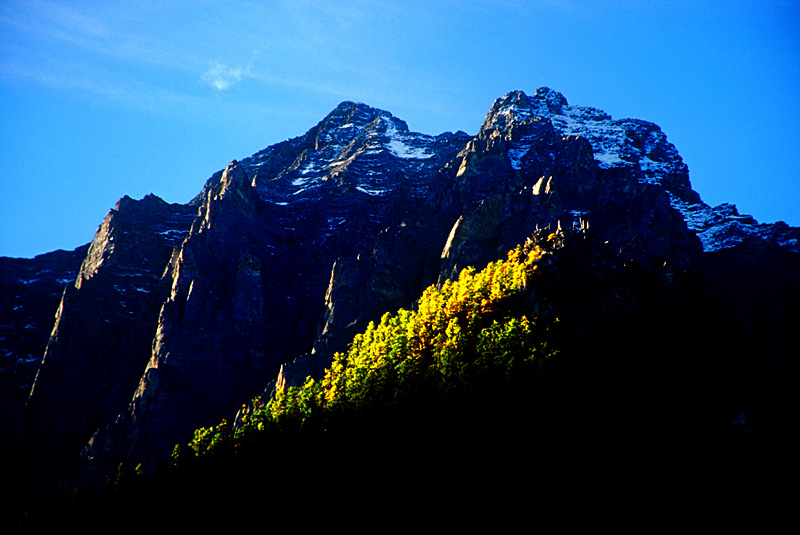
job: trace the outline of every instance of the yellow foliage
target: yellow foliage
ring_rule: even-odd
[[[305,423],[324,411],[348,410],[367,407],[374,403],[390,403],[403,395],[404,389],[412,389],[421,384],[439,385],[447,389],[480,373],[507,374],[519,366],[533,361],[542,342],[534,336],[534,327],[529,318],[512,316],[506,305],[508,298],[525,290],[545,252],[527,243],[508,252],[507,259],[490,263],[479,271],[472,267],[464,268],[455,282],[448,280],[439,287],[431,286],[424,291],[414,310],[401,309],[394,314],[386,313],[378,323],[370,322],[364,331],[354,337],[347,352],[336,353],[331,364],[319,382],[309,378],[303,386],[279,389],[268,403],[255,403],[251,412],[243,412],[243,425],[260,430],[268,425],[303,430]],[[199,455],[214,448],[228,429],[225,421],[218,428],[198,429],[190,446]]]

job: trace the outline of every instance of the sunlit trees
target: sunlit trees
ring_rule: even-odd
[[[425,412],[441,410],[469,395],[489,395],[490,391],[504,388],[504,382],[514,377],[520,378],[535,370],[538,363],[554,353],[548,344],[547,326],[540,326],[525,306],[520,306],[546,252],[530,241],[509,252],[505,260],[494,262],[479,271],[471,267],[464,269],[457,280],[426,288],[414,309],[385,314],[378,322],[371,322],[363,332],[355,336],[347,352],[337,353],[320,381],[309,377],[302,386],[280,388],[270,400],[257,399],[242,411],[235,433],[226,421],[213,428],[198,430],[190,446],[195,455],[201,456],[241,442],[254,433],[276,430],[289,431],[336,430],[339,425],[357,425],[389,430],[396,423],[392,415],[412,420],[421,414],[414,413],[424,406]],[[226,442],[222,435],[232,437],[232,442]]]

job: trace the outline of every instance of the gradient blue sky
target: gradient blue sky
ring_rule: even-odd
[[[57,249],[71,249],[89,241],[106,213],[123,194],[138,198],[152,192],[170,202],[188,202],[212,173],[271,144],[303,134],[343,100],[359,101],[387,110],[407,121],[412,130],[433,134],[460,129],[475,134],[494,99],[516,88],[531,93],[544,84],[563,93],[570,103],[601,108],[616,118],[635,117],[658,123],[689,165],[693,186],[710,206],[729,201],[762,222],[784,221],[800,227],[800,1],[664,1],[656,0],[426,1],[406,0],[225,2],[1,0],[0,5],[0,256],[29,256]]]

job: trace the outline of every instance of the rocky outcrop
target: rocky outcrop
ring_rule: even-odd
[[[530,235],[563,227],[589,227],[622,266],[656,267],[668,274],[690,273],[711,283],[720,302],[728,300],[734,317],[771,349],[767,358],[790,377],[799,342],[788,331],[798,299],[796,273],[799,231],[784,224],[762,225],[726,206],[709,209],[691,187],[687,166],[656,124],[634,119],[616,120],[598,109],[572,105],[557,91],[542,87],[531,96],[517,90],[495,101],[475,137],[459,132],[431,136],[410,131],[404,121],[369,106],[345,101],[304,135],[267,148],[214,174],[188,205],[170,205],[151,195],[138,202],[125,197],[109,214],[88,249],[75,283],[66,288],[28,404],[26,419],[31,468],[36,480],[73,481],[80,455],[79,481],[98,482],[123,459],[152,468],[197,428],[233,418],[242,405],[266,389],[301,383],[307,375],[320,375],[335,351],[343,351],[354,334],[386,312],[411,307],[426,286],[454,277],[466,266],[480,266],[499,258]],[[774,268],[785,274],[774,286],[734,284],[743,272],[763,277]]]
[[[97,427],[115,418],[127,405],[145,366],[156,329],[158,311],[167,293],[161,277],[175,246],[187,232],[194,212],[189,207],[168,204],[153,195],[138,201],[124,197],[104,220],[89,248],[74,284],[66,287],[60,302],[51,334],[26,406],[25,446],[26,460],[35,480],[70,481],[74,474],[74,462],[67,461],[80,450]]]

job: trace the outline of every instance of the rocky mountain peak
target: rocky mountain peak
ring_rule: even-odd
[[[457,276],[467,266],[485,266],[544,228],[591,228],[621,264],[678,271],[696,266],[719,251],[720,282],[737,279],[724,273],[747,245],[754,272],[768,272],[777,257],[791,274],[800,242],[800,230],[783,225],[760,225],[728,204],[710,209],[691,187],[687,166],[657,124],[637,119],[615,119],[599,109],[569,104],[562,94],[542,86],[531,96],[517,90],[496,99],[476,137],[460,132],[434,136],[411,131],[406,123],[385,110],[345,101],[303,135],[270,146],[211,175],[200,194],[187,205],[171,205],[152,195],[138,201],[124,196],[105,218],[84,258],[77,285],[69,284],[78,268],[74,259],[58,312],[28,403],[30,453],[43,472],[67,469],[65,479],[79,470],[69,463],[81,456],[98,474],[123,459],[154,465],[200,426],[213,425],[268,388],[282,369],[281,380],[290,385],[324,369],[334,352],[342,350],[357,331],[389,311],[412,307],[425,287]],[[791,293],[770,290],[776,301]],[[743,317],[753,307],[743,298]]]
[[[523,91],[513,91],[500,98],[495,100],[486,117],[481,128],[481,132],[485,132],[493,129],[504,129],[512,123],[518,123],[531,118],[536,115],[536,110],[532,107],[530,99]]]
[[[567,100],[562,94],[547,87],[540,87],[532,97],[528,96],[525,92],[519,90],[511,91],[494,102],[485,119],[482,129],[495,128],[502,129],[513,123],[517,124],[531,120],[536,117],[548,117],[555,114],[563,114],[568,106]]]
[[[558,137],[584,138],[590,144],[595,165],[601,172],[614,176],[626,176],[626,182],[660,189],[667,195],[673,209],[677,210],[693,232],[699,237],[704,250],[712,251],[733,246],[754,237],[770,240],[774,239],[792,250],[799,250],[800,235],[796,229],[759,223],[749,216],[736,213],[724,205],[713,208],[705,204],[691,186],[688,169],[677,150],[658,125],[645,120],[628,118],[615,119],[602,110],[588,106],[570,105],[562,94],[547,87],[540,87],[531,98],[522,91],[513,91],[496,100],[486,117],[478,136],[486,140],[479,152],[490,146],[495,150],[505,150],[512,169],[518,170],[524,167],[523,159],[530,154],[537,153],[545,129],[540,126],[533,128],[536,121],[550,123]],[[462,164],[461,174],[467,171]]]
[[[369,106],[361,103],[343,102],[336,108],[318,125],[316,134],[318,151],[325,144],[334,141],[341,145],[357,141],[360,146],[369,145],[374,149],[378,144],[385,145],[392,142],[393,138],[397,136],[430,137],[416,133],[410,133],[406,122],[394,116],[390,112]],[[377,141],[376,137],[382,138]]]
[[[345,101],[337,106],[317,127],[315,148],[319,150],[329,143],[346,144],[351,142],[366,130],[371,132],[378,131],[385,131],[388,125],[401,132],[407,132],[408,128],[405,122],[396,118],[389,112],[360,103]]]
[[[320,129],[333,128],[339,127],[345,124],[352,124],[358,126],[363,126],[368,124],[376,118],[383,115],[392,115],[387,111],[379,109],[363,103],[348,101],[343,101],[322,120],[320,124]]]
[[[462,132],[434,136],[410,131],[406,122],[383,110],[348,101],[340,104],[316,126],[300,137],[271,146],[239,162],[264,201],[274,205],[287,206],[312,198],[317,199],[326,192],[336,191],[340,194],[366,195],[377,197],[388,195],[400,188],[415,195],[424,195],[425,189],[418,179],[433,173],[460,150],[470,137]]]
[[[562,93],[551,89],[545,86],[543,86],[537,89],[533,97],[535,99],[540,99],[546,102],[548,106],[552,111],[559,110],[563,107],[568,105],[567,100]]]

